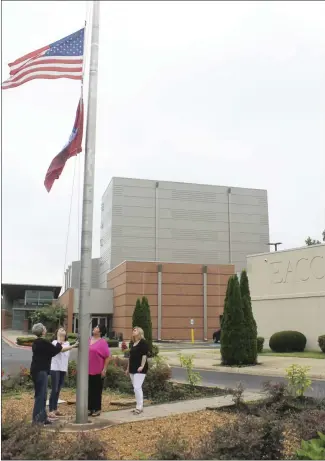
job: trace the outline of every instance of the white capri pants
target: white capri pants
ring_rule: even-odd
[[[141,410],[143,410],[143,394],[142,387],[146,374],[142,373],[137,373],[135,374],[130,374],[131,381],[133,386],[135,395],[136,403],[136,409]]]

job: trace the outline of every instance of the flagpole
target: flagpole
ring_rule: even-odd
[[[80,336],[78,357],[77,374],[76,415],[76,424],[84,424],[88,422],[88,365],[89,343],[90,307],[92,248],[93,216],[94,183],[95,163],[96,133],[97,93],[98,61],[99,31],[99,12],[100,8],[99,1],[93,1],[91,33],[89,83],[85,149],[83,196],[81,237],[81,262],[79,296],[79,332]]]

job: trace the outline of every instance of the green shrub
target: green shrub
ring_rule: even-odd
[[[191,459],[191,451],[188,442],[182,438],[179,431],[175,434],[171,434],[167,432],[159,439],[156,445],[156,450],[153,459],[160,460],[184,460]]]
[[[245,360],[245,364],[256,364],[257,360],[257,326],[254,317],[252,309],[251,300],[248,277],[246,270],[241,271],[240,284],[240,290],[242,301],[243,310],[244,318],[243,333],[243,337],[245,342],[246,356]]]
[[[77,383],[77,362],[73,360],[70,360],[68,366],[68,372],[66,373],[65,380],[65,386],[71,388],[75,388]]]
[[[318,337],[318,343],[321,350],[321,351],[325,353],[325,335],[322,335]]]
[[[20,336],[22,337],[17,337],[16,340],[17,345],[26,346],[32,346],[33,343],[36,338],[36,336],[32,336],[26,337]]]
[[[111,348],[115,348],[119,347],[119,341],[117,340],[105,338],[107,342],[109,347]]]
[[[171,377],[171,370],[169,366],[163,358],[158,356],[150,360],[148,372],[144,381],[143,390],[146,397],[152,398],[156,398],[159,396],[159,392],[167,392],[169,389],[168,382]],[[108,388],[122,392],[129,393],[133,393],[133,390],[130,378],[125,373],[129,360],[122,357],[114,357],[114,359],[109,363],[106,376],[104,382],[104,388]]]
[[[146,378],[143,385],[143,389],[144,393],[148,398],[153,399],[157,399],[160,393],[167,393],[170,389],[170,385],[169,381],[171,377],[171,369],[166,361],[160,356],[157,356],[150,361],[149,368]]]
[[[305,336],[301,333],[296,331],[282,331],[276,333],[272,335],[269,341],[269,345],[270,349],[274,352],[280,353],[291,352],[303,352],[305,348],[307,340]]]
[[[264,342],[264,338],[262,337],[257,337],[257,351],[258,353],[262,353],[263,352]]]
[[[297,450],[297,459],[304,460],[325,460],[325,435],[318,431],[318,438],[307,441],[303,440],[301,443],[301,449]]]
[[[99,460],[116,459],[114,455],[108,459],[106,454],[107,448],[94,434],[90,435],[83,432],[76,435],[74,439],[68,443],[62,443],[62,436],[59,431],[47,432],[49,431],[43,431],[41,426],[37,425],[33,425],[22,419],[19,416],[2,421],[1,434],[2,441],[1,446],[1,459],[7,460],[18,459],[49,460],[53,459],[70,460],[89,460],[94,459]]]
[[[305,367],[293,364],[286,370],[286,377],[288,381],[288,390],[290,394],[294,397],[303,397],[305,393],[310,387],[312,382],[307,373],[310,369],[310,367]]]
[[[223,315],[221,335],[221,350],[222,364],[227,366],[236,365],[241,365],[247,363],[247,354],[246,343],[243,335],[244,329],[244,318],[242,302],[240,291],[239,283],[237,275],[230,277],[228,283]]]
[[[27,346],[31,347],[36,338],[36,336],[22,336],[16,338],[16,343],[19,345],[23,346]],[[52,342],[53,338],[53,333],[47,333],[44,338],[49,341]]]
[[[262,392],[266,393],[267,397],[273,402],[278,402],[283,401],[286,396],[288,392],[287,386],[283,383],[273,383],[269,381],[263,384]]]
[[[157,345],[153,344],[152,347],[151,354],[148,356],[152,357],[156,357],[159,353],[159,347]]]
[[[107,368],[107,372],[104,381],[104,389],[108,388],[114,390],[118,390],[124,393],[132,393],[132,385],[129,376],[126,375],[124,370],[122,366],[120,366],[115,363],[110,363]]]
[[[274,420],[274,414],[264,414],[263,417],[241,416],[235,421],[216,428],[205,440],[199,450],[199,455],[191,459],[244,460],[283,459],[281,456],[283,437],[283,426],[279,420]]]
[[[186,368],[187,374],[187,379],[188,383],[192,386],[194,386],[198,385],[201,381],[202,380],[201,376],[199,372],[195,372],[193,371],[194,365],[193,358],[194,360],[194,355],[188,355],[178,354],[180,359],[181,367],[182,367]]]
[[[78,338],[78,334],[70,332],[67,333],[68,338],[69,342],[71,340],[76,340]]]

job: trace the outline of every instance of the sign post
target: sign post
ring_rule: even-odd
[[[194,327],[193,329],[194,323],[194,319],[192,319],[190,320],[191,330],[191,341],[193,345],[194,343]]]

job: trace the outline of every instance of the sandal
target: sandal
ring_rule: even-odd
[[[134,411],[133,409],[133,414],[138,415],[144,412],[142,411],[144,410],[136,409]]]
[[[101,412],[99,411],[95,411],[97,412],[93,412],[91,416],[96,417],[100,416]]]

